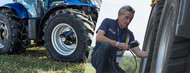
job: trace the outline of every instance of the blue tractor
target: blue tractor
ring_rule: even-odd
[[[87,60],[90,46],[92,41],[92,37],[94,32],[95,26],[95,24],[97,20],[99,9],[101,4],[101,0],[13,0],[14,3],[12,3],[6,4],[0,7],[0,53],[3,54],[18,54],[23,53],[26,49],[35,45],[42,46],[44,45],[52,59],[57,61],[70,62],[84,62]]]

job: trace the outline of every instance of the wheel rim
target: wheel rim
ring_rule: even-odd
[[[168,12],[170,13],[166,14],[169,16],[165,16],[166,18],[163,24],[164,24],[163,30],[161,36],[159,48],[157,57],[156,68],[156,73],[161,73],[163,70],[164,65],[166,61],[167,52],[169,48],[169,44],[171,41],[172,37],[172,33],[170,32],[174,31],[173,28],[174,28],[175,16],[176,16],[173,7],[174,9],[173,4],[170,4],[173,6],[170,7]]]
[[[6,42],[8,38],[8,33],[6,24],[2,21],[0,21],[0,48],[3,48],[4,47]]]
[[[78,41],[76,33],[74,29],[69,25],[65,23],[61,23],[57,25],[56,25],[52,32],[51,39],[51,41],[55,50],[60,54],[66,56],[72,54],[76,49],[78,42],[76,41]],[[70,44],[64,43],[70,39],[67,39],[68,35],[72,36],[73,37],[74,37],[75,42],[71,42],[69,43]],[[61,36],[65,34],[62,33],[67,33],[66,36]],[[74,33],[71,35],[69,34]]]

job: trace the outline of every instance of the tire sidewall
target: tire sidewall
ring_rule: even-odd
[[[153,53],[153,57],[155,58],[152,59],[152,63],[150,72],[155,73],[156,73],[156,67],[158,59],[158,54],[161,41],[162,35],[162,34],[164,31],[166,24],[163,23],[166,22],[166,19],[168,15],[166,14],[169,13],[169,9],[168,9],[171,4],[174,3],[173,5],[176,5],[176,3],[174,0],[169,0],[166,2],[165,3],[164,9],[162,14],[160,23],[159,24],[158,33],[157,35],[155,44],[154,49],[155,49]],[[174,22],[173,20],[174,24],[173,26],[172,24],[172,29],[168,29],[166,30],[171,30],[171,35],[169,36],[170,38],[168,45],[166,54],[165,61],[163,65],[164,65],[162,69],[162,73],[166,73],[167,67],[169,60],[169,58],[171,54],[171,47],[174,40],[176,26],[177,22],[176,24],[177,19],[177,15],[173,15],[176,16]],[[172,10],[176,12],[178,9],[176,7],[178,6],[174,6],[174,10]]]
[[[145,38],[144,37],[143,51],[148,51],[147,49],[149,49],[149,53],[148,57],[145,61],[145,59],[141,59],[140,69],[139,73],[140,71],[140,73],[145,72],[149,72],[150,67],[152,58],[156,58],[154,57],[152,57],[153,52],[154,48],[154,45],[156,37],[158,27],[160,18],[161,15],[157,15],[160,13],[160,9],[161,11],[163,10],[159,8],[161,7],[160,4],[163,5],[161,4],[165,2],[161,1],[158,1],[153,7],[150,15],[149,20],[146,31]],[[145,62],[146,61],[145,67],[144,67],[143,66]],[[143,67],[144,69],[144,71],[143,71]]]
[[[167,49],[168,47],[168,50],[166,54],[166,58],[164,64],[162,73],[169,73],[167,72],[168,68],[169,62],[171,56],[172,50],[172,48],[174,44],[175,39],[173,38],[175,38],[175,34],[177,25],[177,21],[179,8],[178,9],[179,5],[178,7],[179,3],[175,0],[169,0],[172,2],[170,3],[167,4],[172,4],[173,2],[174,8],[174,10],[176,14],[175,15],[174,14],[175,18],[173,22],[175,23],[173,24],[171,29],[167,29],[172,31],[169,33],[171,33],[170,38],[170,39]]]

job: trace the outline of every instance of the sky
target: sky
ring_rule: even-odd
[[[1,6],[7,3],[12,3],[14,1],[12,0],[0,0],[0,6]]]
[[[102,4],[100,12],[97,23],[96,29],[97,29],[103,20],[104,19],[106,18],[117,19],[118,14],[118,10],[121,9],[119,8],[125,5],[129,5],[133,7],[135,10],[136,11],[134,17],[129,26],[129,28],[133,33],[135,37],[135,39],[139,41],[140,42],[140,46],[139,46],[141,49],[143,44],[145,32],[147,25],[148,20],[150,13],[151,9],[150,4],[151,4],[151,0],[101,0],[103,1]],[[0,6],[3,6],[1,5],[8,3],[10,3],[14,0],[1,0],[0,2]],[[96,45],[95,44],[95,38],[96,34],[95,33],[93,40],[92,46]]]

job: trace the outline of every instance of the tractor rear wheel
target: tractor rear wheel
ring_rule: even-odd
[[[145,58],[141,59],[140,72],[141,73],[149,73],[150,71],[151,64],[152,58],[156,58],[154,57],[152,57],[154,49],[154,45],[156,40],[156,37],[157,33],[160,20],[160,19],[162,12],[164,4],[165,1],[158,1],[153,7],[153,8],[150,15],[149,20],[147,27],[144,41],[143,50],[145,51],[149,51],[149,55],[148,58]]]
[[[152,73],[189,73],[190,71],[189,69],[190,67],[189,59],[190,55],[190,49],[189,51],[190,45],[190,39],[185,38],[176,36],[175,34],[176,32],[176,27],[178,23],[178,15],[180,8],[179,10],[181,0],[166,0],[165,4],[161,18],[160,24],[158,29],[158,33],[157,35],[155,44],[154,49],[158,49],[154,51],[153,57],[155,57],[152,62],[151,68],[153,68],[149,71]]]
[[[22,45],[21,34],[21,23],[19,22],[19,18],[14,14],[13,14],[11,10],[7,9],[3,9],[1,10],[0,11],[0,53],[3,54],[18,54],[23,52],[26,50],[20,45]]]
[[[50,56],[55,60],[67,62],[85,62],[87,59],[91,43],[92,39],[92,34],[93,36],[95,26],[94,25],[91,18],[83,13],[79,10],[75,9],[68,9],[64,10],[59,10],[52,14],[48,20],[46,21],[46,25],[44,30],[44,34],[45,48],[47,48],[47,50]]]
[[[148,60],[146,65],[144,61],[144,64],[146,67],[144,71],[143,72],[143,68],[140,69],[142,69],[140,73],[188,73],[190,72],[189,67],[190,69],[190,62],[189,64],[190,58],[190,49],[189,51],[190,45],[190,39],[182,37],[175,35],[179,17],[178,16],[180,4],[181,0],[166,0],[164,6],[163,5],[163,10],[161,14],[160,23],[159,21],[158,29],[156,33],[155,40],[151,40],[155,43],[154,44],[145,42],[146,45],[152,45],[154,46],[146,49],[150,49],[149,52],[149,56],[147,60]],[[149,38],[144,39],[147,40],[151,38]],[[150,30],[149,31],[150,33]],[[152,49],[154,50],[151,50]]]

